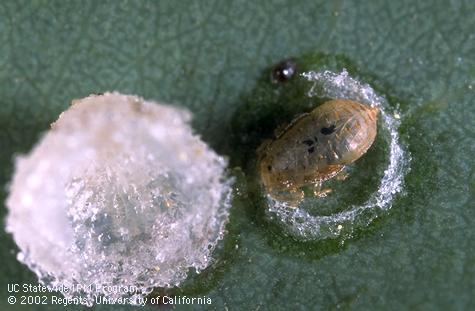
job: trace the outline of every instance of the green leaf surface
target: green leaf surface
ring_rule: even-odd
[[[248,122],[242,112],[269,66],[286,57],[318,52],[346,57],[360,71],[372,76],[384,94],[398,98],[402,124],[400,133],[412,158],[410,171],[405,179],[405,194],[397,197],[391,211],[344,243],[322,242],[309,244],[295,241],[264,220],[244,188],[234,204],[227,237],[217,255],[217,262],[202,274],[190,278],[182,288],[164,291],[179,295],[212,298],[212,306],[180,305],[175,309],[210,308],[236,310],[323,309],[466,310],[475,308],[475,211],[474,207],[475,125],[475,1],[331,1],[317,0],[295,1],[22,1],[6,0],[0,4],[0,200],[5,201],[15,154],[28,152],[40,136],[73,99],[104,91],[114,90],[187,107],[193,112],[196,131],[217,151],[229,156],[239,185],[249,172],[229,147],[229,137],[239,136],[234,125]],[[7,305],[7,283],[36,283],[36,276],[16,260],[16,248],[11,236],[1,230],[0,235],[0,306],[2,310],[61,310],[61,306]],[[128,306],[95,306],[94,310],[130,310]],[[6,210],[2,202],[0,216],[4,218]],[[156,305],[143,310],[157,310]]]

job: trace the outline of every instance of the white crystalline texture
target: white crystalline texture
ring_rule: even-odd
[[[229,210],[230,182],[225,176],[226,161],[215,153],[193,133],[188,123],[191,115],[185,110],[145,101],[138,97],[121,95],[116,92],[74,101],[71,107],[63,113],[29,155],[17,158],[15,171],[7,201],[8,210],[7,227],[21,251],[18,257],[31,268],[47,286],[95,285],[92,290],[72,291],[65,296],[87,298],[89,305],[98,293],[94,290],[103,286],[137,286],[139,295],[145,295],[155,287],[176,286],[185,278],[190,267],[200,270],[209,265],[213,249],[222,237]],[[109,298],[131,296],[125,291],[102,291]]]

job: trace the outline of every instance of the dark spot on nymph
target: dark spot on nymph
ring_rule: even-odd
[[[321,133],[324,135],[328,135],[332,134],[335,130],[335,125],[332,125],[328,127],[324,127],[321,129]]]
[[[267,168],[269,172],[272,170],[272,166],[270,165],[268,165]]]
[[[302,141],[302,143],[308,146],[312,146],[314,144],[313,140],[309,139]]]
[[[312,147],[308,149],[308,153],[313,153],[315,151],[315,147]]]
[[[292,59],[285,59],[276,65],[273,69],[271,75],[272,82],[276,83],[280,83],[285,82],[289,80],[295,75],[297,71],[297,67],[296,62]]]

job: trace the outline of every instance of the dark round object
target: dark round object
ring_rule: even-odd
[[[285,59],[277,64],[272,71],[271,76],[271,78],[272,82],[277,83],[281,83],[285,82],[289,80],[295,75],[297,71],[297,67],[296,62],[292,59]]]

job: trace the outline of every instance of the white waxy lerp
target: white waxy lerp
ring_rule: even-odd
[[[141,98],[111,92],[74,101],[71,107],[65,111],[28,155],[18,157],[7,203],[7,231],[11,233],[20,250],[18,258],[32,269],[44,284],[51,287],[63,285],[69,287],[81,285],[82,289],[63,293],[67,297],[79,297],[90,306],[97,295],[110,298],[126,297],[138,300],[156,287],[175,286],[185,279],[190,267],[200,271],[209,265],[213,249],[222,237],[228,217],[231,182],[225,176],[226,161],[215,153],[193,133],[189,125],[190,113],[183,109],[146,101]]]

